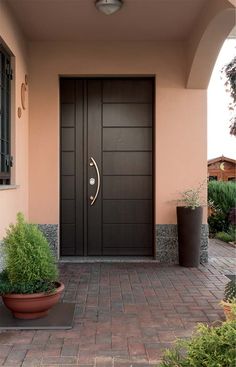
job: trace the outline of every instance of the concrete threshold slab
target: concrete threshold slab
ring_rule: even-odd
[[[152,257],[132,256],[90,256],[86,257],[74,256],[62,256],[64,257],[60,257],[59,262],[62,263],[158,263],[160,262]]]

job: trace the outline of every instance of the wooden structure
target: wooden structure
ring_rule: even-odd
[[[223,156],[215,158],[214,159],[208,160],[208,174],[209,180],[228,181],[236,181],[236,160],[232,159]]]

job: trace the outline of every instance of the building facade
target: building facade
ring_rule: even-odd
[[[209,180],[224,181],[231,181],[235,182],[236,180],[236,161],[233,159],[228,158],[223,156],[208,160],[208,174]]]
[[[48,2],[6,0],[0,3],[0,26],[1,52],[10,58],[11,70],[5,82],[9,87],[10,105],[4,107],[10,126],[3,133],[9,136],[9,143],[2,134],[2,168],[0,186],[0,239],[4,237],[7,226],[14,221],[17,211],[23,212],[28,220],[39,225],[48,237],[58,256],[94,256],[119,255],[151,256],[162,262],[177,262],[178,255],[176,219],[176,201],[180,192],[197,185],[207,177],[207,85],[218,53],[224,41],[235,26],[235,5],[233,0],[206,0],[186,1],[174,0],[165,5],[163,1],[125,2],[122,10],[108,18],[98,12],[93,1],[79,2],[68,1]],[[201,260],[206,262],[208,238],[206,209],[202,229]]]

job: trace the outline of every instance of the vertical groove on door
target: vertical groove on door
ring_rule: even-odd
[[[83,170],[84,155],[83,142],[84,118],[84,110],[83,101],[84,97],[83,88],[83,80],[76,80],[76,151],[76,156],[75,158],[76,166],[75,170],[76,174],[76,252],[75,250],[77,256],[83,256],[84,254],[83,243],[84,245],[84,218],[83,201],[84,193]]]
[[[102,155],[101,148],[101,133],[102,131],[101,126],[102,122],[101,117],[101,111],[102,107],[101,100],[101,92],[102,80],[87,80],[88,92],[88,119],[87,117],[88,125],[88,157],[87,155],[88,163],[88,201],[88,255],[102,255],[102,219],[101,212],[102,208],[101,191],[100,191],[94,204],[91,207],[89,197],[95,195],[98,182],[95,166],[89,167],[90,158],[93,157],[101,174]],[[89,180],[91,177],[95,178],[95,185],[90,185]]]
[[[88,256],[88,213],[87,209],[88,201],[88,192],[87,188],[88,172],[88,158],[87,160],[88,154],[88,124],[87,126],[88,120],[87,122],[88,114],[88,108],[87,87],[87,81],[83,79],[83,131],[84,153],[84,167],[83,176],[84,188],[83,195],[84,203],[83,201],[84,209],[84,245],[83,243],[84,256]]]
[[[102,226],[101,232],[102,250],[102,255],[104,255],[103,243],[104,241],[103,222],[103,173],[104,169],[103,152],[103,118],[104,114],[103,109],[103,91],[104,85],[102,80],[101,87],[101,93],[100,97],[101,109],[101,168],[102,166],[101,173],[101,200],[102,204],[101,211],[101,228]]]

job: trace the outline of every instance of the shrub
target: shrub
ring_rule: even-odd
[[[221,232],[227,232],[228,228],[228,223],[227,218],[224,216],[225,215],[217,210],[215,213],[208,218],[209,230],[210,234],[214,237],[216,233]]]
[[[224,297],[223,301],[220,302],[220,305],[223,307],[225,316],[226,316],[226,320],[236,320],[236,283],[235,279],[228,282],[225,287],[224,293]]]
[[[225,287],[224,294],[224,301],[226,302],[230,302],[235,300],[236,298],[236,281],[234,280],[232,280],[228,282]]]
[[[190,339],[186,340],[178,340],[174,348],[166,351],[162,362],[159,367],[231,367],[235,367],[236,363],[236,320],[230,320],[232,321],[227,321],[216,327],[212,327],[203,324],[199,324],[196,331]]]
[[[230,228],[228,232],[220,232],[216,233],[216,236],[215,237],[220,240],[228,243],[229,242],[234,242],[235,240],[235,230],[234,228]]]
[[[22,293],[27,293],[27,289],[32,294],[33,290],[38,291],[45,290],[45,288],[50,289],[50,284],[54,284],[58,277],[58,272],[54,256],[45,237],[36,225],[30,224],[26,222],[22,213],[17,213],[17,222],[15,225],[11,224],[3,241],[4,242],[4,246],[3,250],[5,255],[5,270],[2,275],[2,279],[0,291],[1,293],[7,288],[10,293],[14,293],[18,288],[22,290]]]
[[[231,241],[234,242],[236,241],[236,226],[230,226],[229,231],[228,229],[228,233],[231,237]]]
[[[3,294],[2,295],[11,293],[18,294],[28,294],[45,292],[48,293],[53,292],[55,289],[55,284],[51,282],[42,280],[35,281],[31,281],[26,283],[11,283],[8,277],[7,271],[3,271],[0,275],[0,294]]]
[[[229,213],[229,219],[230,225],[235,226],[236,226],[236,207],[235,207],[231,209]]]
[[[228,231],[230,223],[229,220],[229,215],[231,208],[235,207],[236,189],[236,184],[233,182],[213,181],[208,182],[208,200],[214,204],[215,211],[208,219],[209,226],[210,230],[210,233],[214,233],[223,231],[226,232]]]

